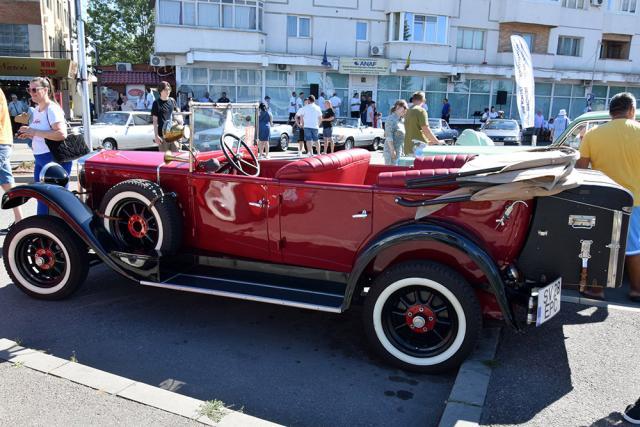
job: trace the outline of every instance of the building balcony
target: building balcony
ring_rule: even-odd
[[[411,61],[449,62],[449,53],[450,49],[449,45],[431,44],[413,42],[399,41],[388,41],[384,43],[385,49],[385,57],[397,60],[405,60],[411,51]]]
[[[209,28],[179,25],[173,25],[157,24],[155,31],[155,52],[159,54],[182,53],[194,50],[228,50],[238,52],[244,52],[261,53],[265,52],[265,44],[266,34],[260,31],[222,28]]]

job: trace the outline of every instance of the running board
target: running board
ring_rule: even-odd
[[[333,313],[339,313],[343,312],[344,293],[326,292],[318,290],[317,282],[314,290],[294,288],[268,283],[260,283],[253,281],[238,280],[221,277],[210,277],[193,274],[177,274],[162,282],[141,281],[141,285],[188,292],[219,296],[300,308]],[[327,282],[326,290],[335,290],[336,282]]]

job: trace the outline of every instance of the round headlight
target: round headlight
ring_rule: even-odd
[[[50,162],[45,165],[41,170],[39,178],[40,182],[48,184],[52,184],[61,186],[65,187],[69,181],[69,176],[66,170],[59,164],[54,162]]]

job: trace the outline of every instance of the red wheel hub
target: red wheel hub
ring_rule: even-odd
[[[148,231],[148,225],[146,220],[142,216],[134,214],[129,218],[128,223],[128,230],[130,234],[134,237],[138,238],[142,238],[146,236]]]
[[[41,248],[36,250],[35,257],[35,263],[40,269],[44,270],[48,270],[54,267],[55,263],[55,259],[53,253],[50,249]]]
[[[435,314],[427,305],[417,304],[408,308],[405,314],[405,320],[410,329],[415,333],[426,333],[432,330],[435,326],[437,320]]]

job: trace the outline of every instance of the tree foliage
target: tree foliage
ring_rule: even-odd
[[[99,47],[100,64],[112,64],[116,62],[149,63],[149,55],[153,53],[154,21],[154,13],[149,0],[89,0],[87,31],[89,39],[98,43]]]

